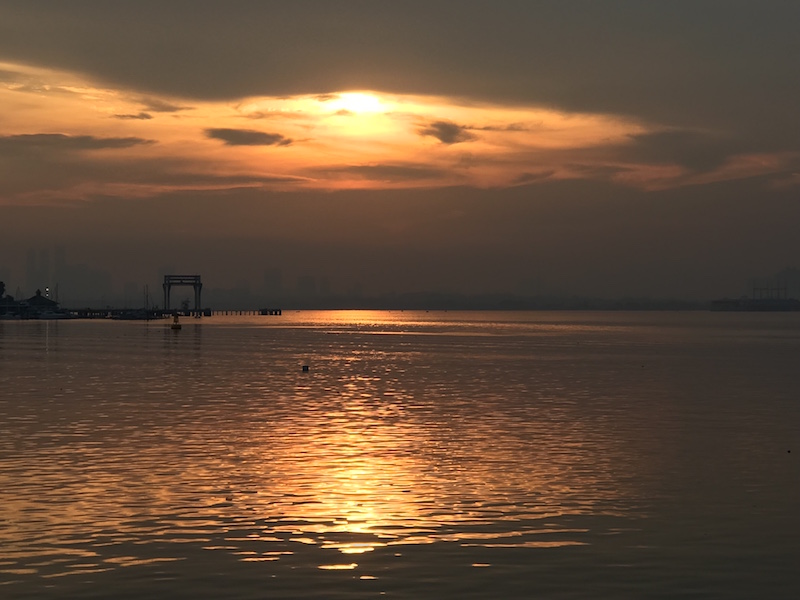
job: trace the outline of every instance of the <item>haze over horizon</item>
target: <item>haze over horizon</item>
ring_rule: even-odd
[[[378,295],[426,292],[546,296],[649,297],[701,300],[746,293],[749,280],[800,265],[800,82],[793,74],[800,71],[800,4],[785,2],[493,2],[188,2],[0,1],[0,275],[9,293],[57,283],[78,296],[93,286],[118,299],[167,272],[201,274],[208,288],[270,294]]]

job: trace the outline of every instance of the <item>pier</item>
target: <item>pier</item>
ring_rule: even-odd
[[[262,309],[239,310],[219,310],[205,309],[209,314],[204,313],[204,316],[231,316],[229,315],[238,316],[256,315],[269,316],[278,316],[282,315],[282,309],[276,308],[260,308]]]
[[[278,308],[244,309],[212,309],[208,308],[197,311],[193,310],[183,310],[112,308],[88,308],[62,309],[62,313],[71,318],[92,319],[137,320],[153,320],[170,318],[175,315],[187,317],[237,316],[282,316],[282,309]]]
[[[102,308],[92,307],[60,307],[58,302],[42,295],[40,290],[32,297],[26,300],[14,301],[7,296],[0,314],[4,319],[20,319],[24,320],[35,319],[102,319],[125,320],[155,320],[176,317],[249,316],[282,316],[282,309],[272,307],[253,309],[222,309],[202,308],[201,292],[203,286],[200,275],[165,275],[163,283],[164,301],[163,307],[151,306],[147,286],[145,286],[144,306],[139,308],[122,308],[107,306]],[[194,307],[190,309],[188,300],[182,302],[180,308],[174,309],[170,307],[171,291],[172,286],[191,286],[194,291]]]

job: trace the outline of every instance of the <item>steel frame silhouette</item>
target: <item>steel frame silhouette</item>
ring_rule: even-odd
[[[191,286],[194,290],[194,308],[193,312],[196,317],[200,317],[202,309],[201,296],[202,286],[201,277],[198,275],[165,275],[163,284],[164,298],[164,310],[170,311],[170,295],[172,286]]]

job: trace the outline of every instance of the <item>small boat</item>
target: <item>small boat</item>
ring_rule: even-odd
[[[172,330],[179,330],[183,327],[182,326],[179,321],[179,317],[177,313],[173,315],[173,321],[170,327],[171,327]]]

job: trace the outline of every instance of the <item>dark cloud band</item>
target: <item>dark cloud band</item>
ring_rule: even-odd
[[[141,145],[146,145],[154,143],[154,141],[136,137],[120,137],[102,138],[88,135],[74,136],[63,134],[41,133],[39,134],[26,134],[7,136],[0,136],[0,150],[26,150],[30,149],[43,150],[73,150],[121,149]]]
[[[431,123],[419,131],[420,135],[433,137],[445,144],[452,144],[470,141],[476,139],[475,135],[471,133],[464,127],[449,121],[440,120]]]
[[[205,129],[206,136],[212,139],[217,139],[223,141],[226,145],[237,146],[287,146],[292,144],[293,140],[276,133],[269,133],[246,129],[218,128]]]

